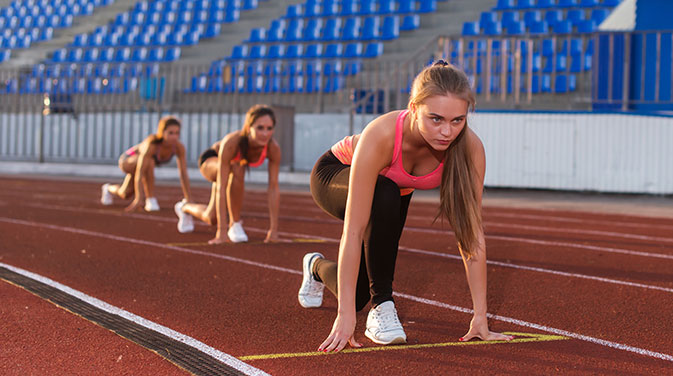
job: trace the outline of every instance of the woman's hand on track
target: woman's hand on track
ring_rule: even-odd
[[[279,237],[277,231],[268,230],[266,237],[264,241],[266,243],[274,243],[279,241]]]
[[[479,338],[483,340],[490,341],[496,340],[505,341],[513,340],[513,336],[501,334],[502,333],[491,332],[488,327],[487,317],[481,317],[474,316],[471,321],[470,328],[467,334],[459,339],[461,341],[468,341],[473,338]]]
[[[333,325],[332,331],[326,340],[319,347],[318,351],[325,352],[337,352],[343,349],[349,343],[351,347],[358,348],[363,346],[355,340],[354,333],[356,322],[355,313],[351,315],[344,315],[338,314]]]
[[[208,244],[212,245],[223,244],[229,242],[229,241],[228,237],[222,237],[216,236],[216,237],[208,241]]]
[[[135,199],[124,209],[126,213],[127,212],[132,212],[138,210],[142,205],[142,204],[140,200],[135,200]]]

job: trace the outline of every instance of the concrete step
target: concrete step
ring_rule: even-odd
[[[107,6],[95,8],[92,15],[75,17],[71,28],[54,29],[54,37],[50,40],[32,45],[27,49],[13,49],[11,59],[7,62],[3,63],[3,66],[12,67],[31,66],[49,58],[53,51],[64,47],[73,41],[75,35],[94,31],[96,27],[107,24],[114,19],[116,15],[132,8],[138,0],[116,0],[115,2]]]

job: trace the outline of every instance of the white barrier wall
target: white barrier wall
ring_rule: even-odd
[[[486,186],[633,193],[673,194],[673,117],[586,113],[555,113],[479,112],[470,115],[469,123],[484,142],[487,162]],[[82,114],[74,121],[70,115],[48,116],[42,121],[41,116],[28,114],[23,116],[0,114],[0,160],[38,160],[38,137],[40,128],[44,127],[44,156],[46,162],[91,163],[116,164],[118,156],[125,148],[138,142],[146,135],[152,132],[158,119],[158,114],[137,114],[107,113],[103,114]],[[309,172],[316,161],[332,144],[349,134],[349,114],[297,114],[295,118],[294,149],[294,170]],[[187,148],[189,161],[194,166],[200,152],[228,132],[239,128],[243,115],[189,114],[181,116],[184,128],[181,137]],[[354,128],[357,134],[373,116],[362,117],[358,114]]]
[[[650,193],[673,194],[673,117],[581,113],[575,114],[545,113],[535,114],[507,113],[478,113],[471,116],[471,125],[484,142],[487,160],[486,184],[495,187],[511,187],[571,190],[586,190],[607,192]]]

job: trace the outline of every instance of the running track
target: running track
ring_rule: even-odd
[[[204,244],[214,233],[207,225],[197,225],[195,233],[179,235],[171,205],[180,198],[179,186],[158,186],[161,212],[124,214],[121,200],[109,208],[98,204],[100,182],[8,177],[0,177],[0,375],[43,374],[245,374],[306,375],[357,374],[409,375],[558,373],[589,374],[673,374],[673,342],[671,338],[673,303],[673,219],[558,211],[486,207],[484,213],[489,261],[489,308],[491,330],[519,333],[514,343],[457,342],[469,326],[471,302],[462,266],[450,232],[433,223],[435,205],[413,199],[396,268],[396,302],[410,345],[378,348],[363,335],[366,310],[358,314],[357,339],[365,345],[365,351],[323,356],[313,352],[329,332],[335,315],[336,301],[327,291],[323,307],[307,311],[299,306],[295,296],[301,280],[301,257],[308,251],[318,251],[335,259],[341,224],[320,211],[306,192],[282,192],[280,232],[284,242],[270,245],[261,243],[268,223],[265,192],[248,191],[242,214],[251,243],[219,246]],[[53,303],[55,294],[91,307],[92,312],[103,312],[114,321],[138,325],[127,331],[111,329],[64,303]],[[41,297],[11,278],[32,281],[51,290]],[[152,339],[162,335],[186,349],[177,351]],[[199,371],[206,358],[229,371]],[[196,201],[205,202],[210,189],[194,186]],[[179,362],[196,356],[196,369]]]

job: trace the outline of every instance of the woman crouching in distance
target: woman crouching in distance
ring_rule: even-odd
[[[481,217],[481,202],[485,169],[485,154],[481,141],[466,123],[468,112],[476,102],[465,73],[445,62],[439,61],[421,71],[414,80],[407,110],[386,113],[368,124],[361,134],[347,137],[336,144],[318,160],[311,174],[311,192],[317,204],[328,213],[344,221],[337,262],[326,260],[320,253],[308,253],[303,260],[303,280],[298,295],[299,302],[305,308],[321,306],[324,285],[338,297],[338,312],[330,334],[319,347],[319,351],[339,351],[349,344],[354,347],[360,347],[354,336],[356,312],[362,310],[370,300],[372,305],[367,318],[365,335],[377,344],[406,343],[406,335],[400,322],[394,305],[392,285],[399,242],[413,190],[440,188],[440,215],[446,216],[453,229],[465,267],[474,309],[469,331],[460,341],[478,337],[484,340],[509,340],[513,337],[489,331],[487,322],[486,271],[486,253]]]
[[[125,211],[133,211],[140,207],[143,201],[143,192],[145,197],[144,210],[149,211],[156,211],[160,209],[154,194],[154,168],[170,161],[175,154],[177,158],[177,165],[182,189],[186,202],[191,200],[190,188],[185,156],[186,154],[184,145],[180,141],[181,122],[175,117],[167,116],[160,119],[158,125],[156,133],[149,136],[139,144],[133,146],[124,152],[119,159],[119,167],[126,175],[122,184],[104,184],[101,188],[101,204],[106,205],[112,205],[114,196],[126,199],[134,195],[133,201],[126,207]],[[145,189],[141,191],[141,185]]]
[[[231,132],[200,155],[199,167],[203,176],[213,183],[208,205],[180,202],[175,205],[175,212],[179,218],[178,232],[193,232],[193,216],[209,224],[217,226],[216,236],[208,244],[218,244],[226,242],[227,238],[232,242],[247,242],[248,238],[242,226],[240,215],[244,192],[244,176],[248,167],[259,167],[268,157],[268,202],[270,223],[265,242],[277,241],[279,198],[278,178],[281,156],[280,146],[272,137],[275,129],[276,119],[273,111],[269,106],[255,105],[247,111],[243,127],[240,131]]]

